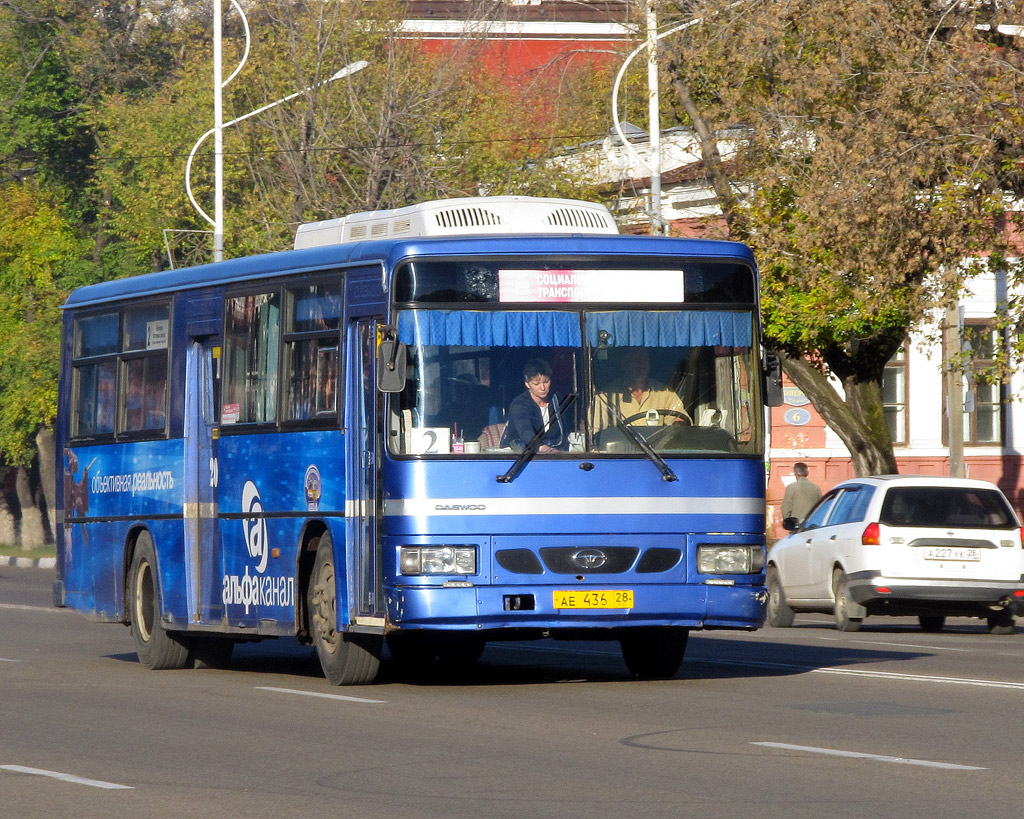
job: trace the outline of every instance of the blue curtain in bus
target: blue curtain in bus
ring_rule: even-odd
[[[624,311],[586,313],[588,342],[594,346],[598,346],[598,334],[602,331],[609,333],[608,346],[684,347],[715,346],[750,347],[752,343],[752,313],[743,311],[714,311],[695,310],[672,312]]]
[[[400,312],[398,326],[400,341],[435,346],[580,346],[581,338],[578,313],[558,311],[496,311],[421,310]],[[587,336],[591,345],[598,346],[598,332],[608,332],[610,346],[684,347],[707,346],[751,347],[752,343],[752,314],[745,311],[713,311],[696,310],[671,312],[629,311],[594,312],[586,314]]]
[[[578,314],[570,312],[542,311],[472,311],[421,310],[400,312],[398,324],[399,338],[404,343],[411,344],[418,340],[419,344],[433,346],[570,346],[577,347],[581,345],[581,334]]]

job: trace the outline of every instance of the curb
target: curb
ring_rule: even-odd
[[[0,566],[16,567],[23,568],[55,568],[56,564],[56,557],[38,558],[35,559],[11,556],[0,556]]]

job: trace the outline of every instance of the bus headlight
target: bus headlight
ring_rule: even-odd
[[[401,575],[443,574],[450,575],[473,575],[477,573],[476,562],[476,546],[455,546],[445,545],[443,546],[401,546],[399,555]]]
[[[697,547],[697,568],[701,574],[755,574],[763,571],[765,560],[763,547],[759,545],[704,544]]]

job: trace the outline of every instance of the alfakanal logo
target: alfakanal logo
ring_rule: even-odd
[[[252,481],[247,481],[243,487],[242,498],[242,511],[245,516],[242,521],[247,549],[250,556],[257,560],[256,571],[261,574],[266,570],[269,554],[267,527],[262,504],[258,489]]]

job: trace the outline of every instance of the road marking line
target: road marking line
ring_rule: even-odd
[[[1024,690],[1024,682],[995,681],[966,678],[943,677],[930,675],[908,674],[897,672],[871,671],[856,669],[824,668],[804,665],[747,661],[740,661],[692,657],[691,662],[757,667],[772,669],[794,670],[815,673],[869,677],[874,678],[907,681],[929,682],[1017,690]]]
[[[364,703],[382,704],[388,701],[342,695],[283,688],[266,686],[256,686],[257,690],[262,690],[274,692],[292,694],[336,700]]]
[[[843,642],[855,643],[874,646],[905,647],[941,651],[949,651],[973,653],[976,649],[957,648],[946,646],[942,646],[896,643],[885,641],[857,640],[844,640]],[[820,637],[819,639],[823,641],[839,641],[841,638]]]
[[[20,604],[0,603],[0,609],[11,610],[56,613],[68,613],[70,609],[50,606],[37,606]]]
[[[12,663],[21,662],[23,661],[19,659],[1,658],[0,657],[0,662],[10,662]]]
[[[913,765],[953,770],[975,771],[988,769],[983,767],[954,764],[918,759],[914,759],[832,749],[772,742],[752,742],[751,745],[778,749],[820,754],[847,758],[862,759],[899,764]]]
[[[46,777],[81,785],[105,789],[133,789],[135,787],[97,780],[84,778],[69,774],[59,772],[16,765],[0,765],[0,769],[17,773],[21,773]]]

